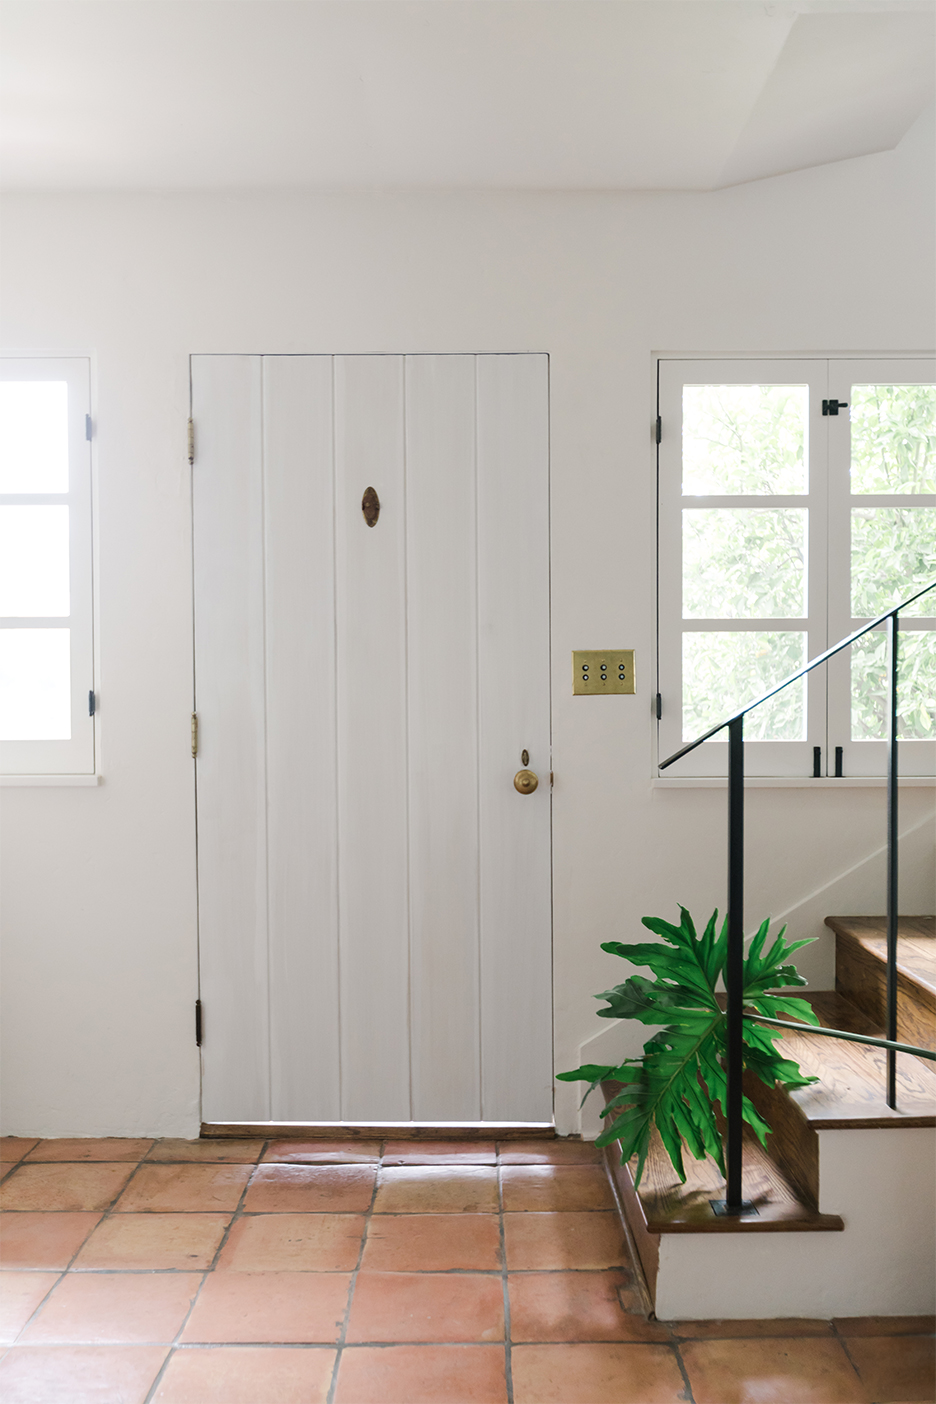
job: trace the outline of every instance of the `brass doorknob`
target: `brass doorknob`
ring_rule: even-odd
[[[538,786],[539,781],[537,775],[532,771],[528,769],[522,769],[516,773],[514,780],[514,786],[517,791],[522,794],[531,794]]]

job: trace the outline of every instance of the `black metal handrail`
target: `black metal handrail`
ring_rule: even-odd
[[[723,1212],[737,1215],[747,1210],[742,1192],[743,1066],[743,1026],[746,1016],[743,1006],[744,933],[743,928],[744,872],[744,717],[752,711],[880,625],[886,625],[888,641],[887,892],[886,1039],[878,1040],[808,1025],[788,1025],[783,1021],[757,1019],[757,1021],[862,1042],[872,1041],[887,1049],[886,1100],[889,1107],[896,1110],[896,1052],[910,1051],[933,1058],[930,1051],[897,1044],[897,916],[898,885],[897,780],[898,620],[900,611],[936,588],[935,580],[822,653],[766,693],[723,720],[659,764],[662,771],[726,728],[728,732],[728,947],[725,971],[727,1028],[726,1089],[726,1195]]]

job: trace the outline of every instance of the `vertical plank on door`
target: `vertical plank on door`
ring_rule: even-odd
[[[491,355],[477,358],[479,606],[482,1114],[488,1120],[552,1120],[552,1108],[549,631],[548,414],[548,358],[544,355]],[[520,795],[512,785],[524,748],[541,783],[533,795]]]
[[[269,1080],[266,837],[265,831],[263,546],[261,460],[261,366],[259,356],[197,356],[192,363],[193,411],[198,445],[193,480],[196,705],[200,723],[197,777],[201,994],[204,1012],[203,1075],[203,1119],[212,1121],[269,1119]]]
[[[265,568],[268,858],[269,870],[271,1116],[274,1120],[336,1120],[340,1118],[337,926],[337,835],[335,675],[333,401],[332,358],[323,356],[268,356],[263,358],[263,427]]]
[[[417,1120],[480,1119],[478,943],[477,608],[475,465],[475,357],[422,355],[406,360],[407,612],[409,680],[410,909],[413,1118]]]
[[[406,698],[406,624],[403,358],[398,356],[348,356],[335,359],[336,538],[336,585],[338,672],[338,853],[342,1119],[406,1120],[411,1114],[409,1067]],[[374,487],[382,504],[377,525],[368,528],[360,506],[367,487]]]

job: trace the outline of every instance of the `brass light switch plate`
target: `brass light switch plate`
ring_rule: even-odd
[[[597,650],[573,651],[573,691],[574,695],[634,694],[636,690],[635,681],[635,650]]]

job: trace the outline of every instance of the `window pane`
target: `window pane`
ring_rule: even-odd
[[[936,739],[936,632],[900,631],[898,650],[898,737],[906,739]],[[883,630],[876,630],[852,645],[851,675],[852,687],[852,740],[879,740],[887,737],[887,637]]]
[[[806,633],[778,631],[770,632],[691,632],[683,635],[683,741],[689,741],[771,688],[806,663]],[[791,686],[745,719],[745,739],[802,741],[805,737],[805,679]]]
[[[69,490],[68,461],[67,383],[54,381],[0,381],[0,493],[63,493]]]
[[[69,507],[62,505],[0,506],[0,616],[67,617],[69,613]]]
[[[801,618],[806,616],[806,551],[807,509],[786,509],[683,509],[683,618]]]
[[[936,385],[854,385],[851,392],[851,493],[936,493]]]
[[[766,495],[805,493],[807,488],[808,386],[741,385],[737,386],[712,385],[683,387],[683,495],[751,494]]]
[[[66,629],[0,629],[0,740],[71,739],[70,680],[70,631]]]
[[[936,509],[907,507],[854,508],[851,514],[851,571],[852,615],[856,618],[873,618],[936,579]],[[909,608],[907,614],[916,616],[936,615],[936,591]]]

